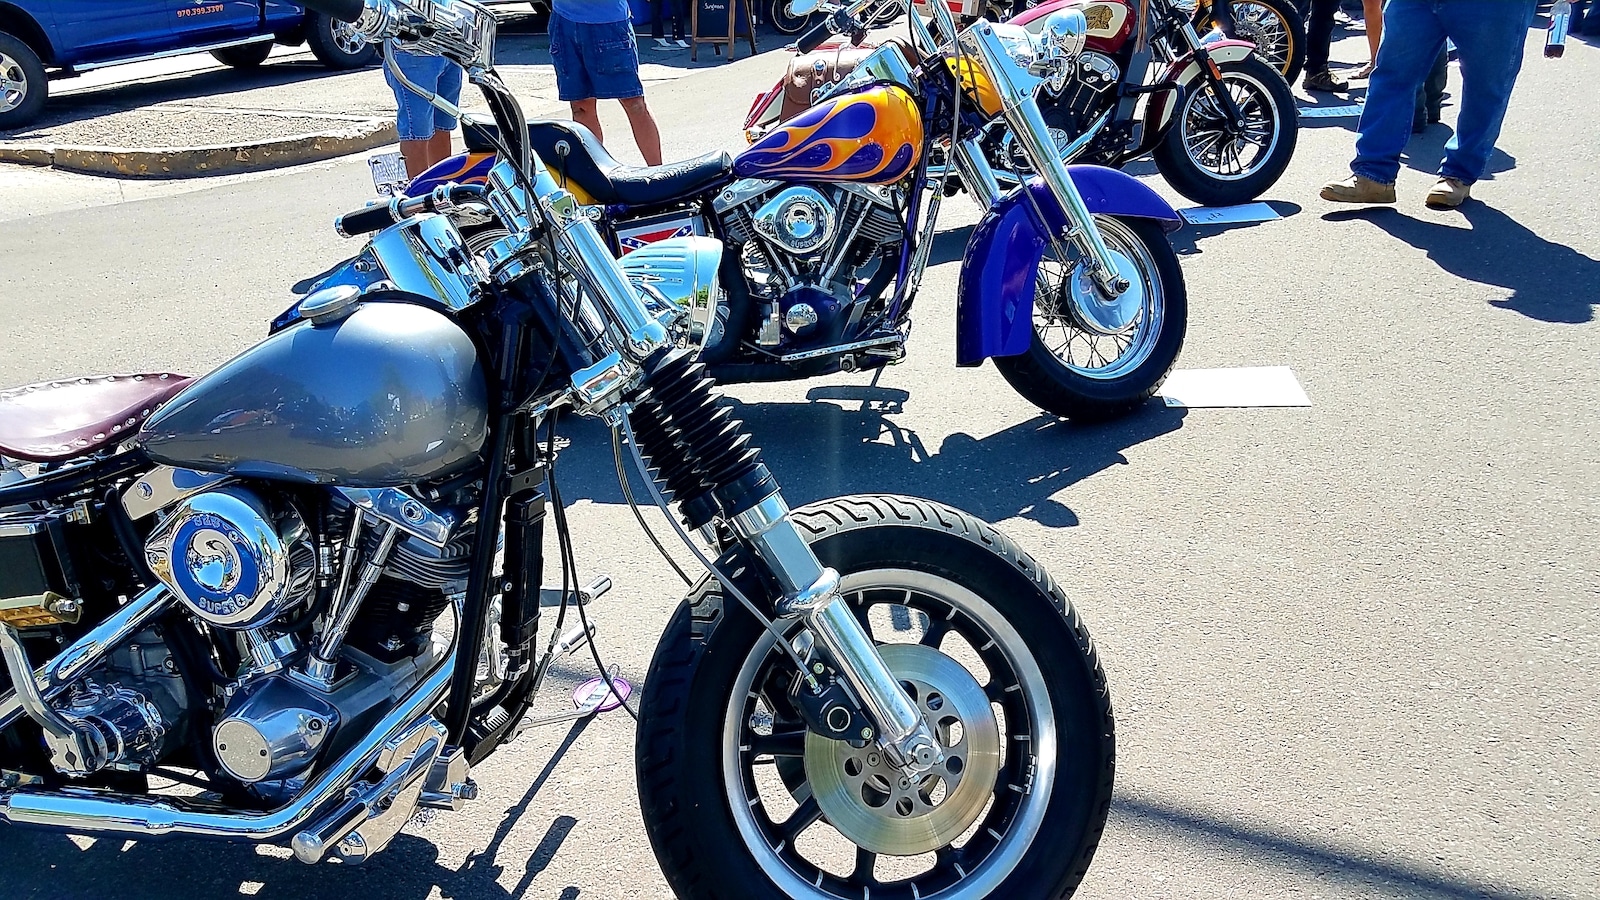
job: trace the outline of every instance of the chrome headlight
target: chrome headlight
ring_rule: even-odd
[[[1076,59],[1085,48],[1088,29],[1085,17],[1080,9],[1059,10],[1049,15],[1046,19],[1043,31],[1044,46],[1043,50],[1045,55],[1070,61]]]

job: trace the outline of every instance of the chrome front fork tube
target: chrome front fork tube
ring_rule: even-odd
[[[753,508],[732,518],[734,528],[753,544],[779,580],[785,593],[776,610],[781,619],[800,618],[877,726],[876,740],[897,764],[909,773],[918,775],[942,763],[943,752],[925,722],[879,654],[873,640],[841,597],[839,573],[821,565],[789,518],[789,510],[781,495],[774,494]]]

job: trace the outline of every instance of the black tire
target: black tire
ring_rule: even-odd
[[[1115,251],[1119,244],[1140,243],[1147,254],[1145,280],[1159,281],[1160,299],[1148,299],[1147,322],[1159,313],[1159,323],[1153,333],[1136,332],[1135,349],[1143,358],[1129,357],[1132,368],[1123,373],[1096,371],[1102,367],[1076,366],[1060,357],[1047,336],[1061,327],[1069,354],[1075,336],[1088,336],[1099,344],[1093,333],[1073,325],[1064,311],[1053,256],[1041,265],[1041,276],[1035,306],[1035,328],[1029,349],[1020,355],[994,358],[998,371],[1020,395],[1049,413],[1080,421],[1102,421],[1129,412],[1153,396],[1176,364],[1186,334],[1187,314],[1186,287],[1177,255],[1160,224],[1150,219],[1095,217],[1108,246]]]
[[[788,0],[772,0],[769,9],[769,17],[772,27],[781,34],[788,35],[795,35],[805,30],[810,24],[812,16],[795,16],[790,14],[788,10]]]
[[[1254,41],[1252,21],[1257,15],[1273,15],[1279,20],[1273,31],[1281,30],[1284,46],[1261,51],[1262,57],[1280,71],[1288,83],[1293,84],[1303,71],[1306,55],[1307,36],[1305,18],[1292,0],[1233,0],[1237,38]],[[1215,20],[1205,23],[1208,28],[1216,25]]]
[[[36,118],[44,107],[48,94],[48,81],[44,66],[39,56],[25,43],[12,35],[0,32],[0,131],[23,127]]]
[[[1185,118],[1192,114],[1198,117],[1204,114],[1195,108],[1201,103],[1214,104],[1212,89],[1203,83],[1184,98],[1184,105],[1175,111],[1168,132],[1152,154],[1158,169],[1171,186],[1184,196],[1203,206],[1226,206],[1249,202],[1270,189],[1280,178],[1292,160],[1298,141],[1298,113],[1295,98],[1289,85],[1275,69],[1254,55],[1244,59],[1219,65],[1225,86],[1249,92],[1252,98],[1244,112],[1258,111],[1272,135],[1270,144],[1251,164],[1246,172],[1233,174],[1227,179],[1193,159],[1185,141]]]
[[[1002,616],[1020,652],[1037,665],[1034,691],[1047,693],[1058,748],[1052,760],[1021,753],[1001,766],[1054,765],[1050,778],[1032,781],[1036,830],[1018,837],[1019,856],[1005,871],[970,868],[962,874],[970,890],[956,896],[1055,900],[1069,896],[1083,878],[1103,830],[1114,782],[1114,728],[1108,688],[1090,635],[1053,580],[1007,537],[971,516],[928,501],[879,495],[835,499],[796,510],[792,517],[822,561],[844,574],[882,572],[954,582],[980,599],[989,615]],[[812,900],[826,896],[782,861],[783,845],[752,850],[739,829],[752,815],[769,818],[764,808],[730,794],[723,765],[731,759],[737,769],[761,751],[727,746],[725,727],[744,728],[745,697],[730,698],[750,666],[790,666],[785,658],[760,648],[772,644],[762,626],[714,583],[702,582],[675,613],[660,641],[645,683],[637,735],[637,765],[643,818],[657,858],[674,894],[683,900]],[[811,777],[792,752],[772,754],[774,767],[790,791]],[[978,835],[984,823],[1008,826],[993,810],[1025,801],[999,798],[969,829]],[[722,559],[751,590],[761,590],[735,549]],[[960,848],[940,850],[959,865],[970,848],[986,852],[975,836]],[[859,592],[850,601],[861,617],[873,602],[893,606],[894,599],[869,601]],[[909,894],[901,880],[898,894],[868,881],[873,896]],[[1009,798],[1004,771],[993,782],[996,793]],[[844,880],[830,875],[822,886],[837,891]],[[991,696],[999,695],[998,676],[990,685]],[[734,805],[744,805],[744,817],[735,819]],[[765,869],[756,852],[771,853]],[[848,754],[845,744],[821,742]]]
[[[233,68],[246,70],[260,67],[268,58],[273,48],[273,43],[268,40],[210,51],[212,56],[219,62]]]
[[[378,46],[363,40],[350,28],[319,12],[309,12],[306,42],[316,59],[328,68],[338,70],[359,68],[372,64],[378,57]]]

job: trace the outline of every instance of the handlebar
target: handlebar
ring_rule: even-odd
[[[797,39],[796,48],[799,54],[809,54],[826,41],[834,34],[832,17],[831,13],[809,29]]]
[[[320,12],[336,20],[347,23],[355,23],[361,16],[365,9],[364,0],[302,0],[301,5],[316,12]]]
[[[386,203],[379,203],[342,215],[336,220],[335,227],[338,233],[347,238],[379,231],[419,213],[446,213],[460,205],[462,200],[482,198],[487,190],[481,185],[450,184],[442,185],[425,195],[409,198],[396,198]]]

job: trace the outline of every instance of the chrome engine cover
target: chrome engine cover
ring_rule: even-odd
[[[315,572],[292,565],[291,549],[305,538],[305,525],[292,511],[275,518],[259,498],[243,488],[231,487],[199,494],[180,502],[154,531],[146,544],[146,559],[152,571],[199,619],[224,629],[248,629],[269,621],[305,595]]]
[[[230,775],[245,783],[282,779],[301,774],[313,763],[318,752],[339,724],[339,711],[319,694],[286,677],[270,676],[247,683],[230,701],[226,715],[213,731],[213,747],[218,762]]]
[[[782,190],[757,209],[753,217],[754,226],[762,236],[784,250],[800,256],[808,256],[824,248],[833,234],[837,223],[837,214],[834,204],[819,192],[809,187],[796,186]]]

